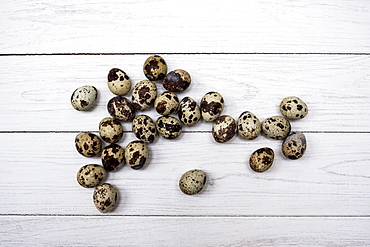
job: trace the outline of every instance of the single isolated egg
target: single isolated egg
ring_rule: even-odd
[[[308,108],[305,102],[299,98],[294,96],[292,96],[284,98],[280,104],[280,110],[283,116],[284,116],[289,119],[295,120],[304,118],[308,113]]]
[[[111,184],[107,183],[103,183],[103,184],[97,186],[94,191],[93,196],[93,201],[95,206],[100,212],[105,213],[112,211],[116,205],[118,194],[115,188]]]
[[[181,177],[179,181],[179,186],[181,191],[185,194],[189,195],[193,195],[199,193],[203,188],[206,182],[207,177],[205,172],[201,170],[197,169],[193,169],[195,170],[190,170],[184,173]]]
[[[144,63],[143,68],[144,75],[151,81],[163,80],[167,73],[167,65],[165,61],[162,57],[158,55],[156,55],[148,57]]]
[[[268,170],[272,166],[274,159],[274,152],[271,148],[265,147],[257,150],[252,153],[249,160],[249,164],[252,170],[256,172],[264,172]]]
[[[87,85],[77,88],[72,94],[71,99],[71,103],[74,108],[79,111],[86,111],[91,109],[95,104],[98,94],[98,92],[96,88],[92,86]]]

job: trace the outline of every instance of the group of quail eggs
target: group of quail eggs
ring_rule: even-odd
[[[143,72],[147,79],[139,82],[133,87],[131,100],[125,97],[131,90],[131,81],[129,77],[123,70],[116,68],[110,70],[107,77],[108,88],[115,96],[107,103],[107,110],[110,116],[102,119],[99,124],[99,137],[91,132],[83,132],[78,134],[75,139],[75,145],[78,152],[85,157],[93,157],[101,154],[102,165],[90,164],[81,167],[77,174],[77,180],[80,185],[86,188],[95,188],[93,195],[94,206],[102,213],[112,211],[117,201],[117,192],[114,186],[108,183],[102,183],[106,173],[115,171],[125,163],[133,169],[141,169],[149,158],[149,150],[147,145],[153,142],[158,134],[166,139],[174,139],[180,136],[182,132],[182,126],[192,126],[196,124],[202,119],[208,122],[213,122],[212,129],[212,136],[217,143],[224,143],[230,140],[237,134],[248,141],[256,138],[262,133],[271,139],[283,140],[282,147],[282,154],[290,159],[299,159],[306,151],[306,138],[302,132],[291,132],[291,125],[289,121],[304,118],[308,112],[307,105],[298,97],[287,97],[283,99],[280,105],[281,116],[276,116],[265,119],[262,123],[254,114],[248,111],[242,112],[237,121],[229,115],[221,115],[224,108],[224,100],[219,92],[209,92],[204,95],[199,104],[190,97],[185,97],[180,101],[176,93],[186,90],[191,85],[191,78],[188,72],[179,68],[167,73],[167,64],[161,56],[155,55],[146,59],[143,68]],[[184,173],[179,180],[179,188],[184,194],[192,195],[201,191],[206,183],[206,173],[199,169],[193,169]],[[86,85],[76,89],[72,94],[71,103],[76,110],[87,111],[93,107],[96,101],[98,92],[95,87]],[[248,163],[254,172],[265,172],[272,166],[274,159],[274,152],[271,148],[265,147],[252,152]],[[115,143],[121,140],[124,132],[121,122],[132,122],[132,131],[137,139],[132,141],[124,148]],[[145,110],[153,106],[160,116],[155,122],[151,117],[143,114],[137,115],[138,111]],[[162,82],[166,91],[158,94],[155,82]],[[109,144],[104,149],[102,140]],[[177,113],[178,118],[170,115]]]

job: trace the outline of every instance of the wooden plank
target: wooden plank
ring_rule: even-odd
[[[369,17],[370,11],[368,2],[363,0],[350,1],[344,0],[332,0],[323,2],[318,0],[302,3],[288,0],[280,1],[232,1],[225,5],[223,1],[198,1],[194,0],[182,2],[166,0],[153,2],[147,1],[110,1],[109,4],[102,0],[80,1],[66,0],[62,2],[46,2],[18,0],[1,4],[0,17],[0,37],[0,53],[51,53],[60,52],[64,53],[105,52],[153,53],[214,52],[272,52],[295,53],[299,52],[330,53],[370,52],[370,21]]]
[[[294,95],[302,98],[309,107],[309,115],[301,120],[291,122],[295,130],[310,131],[368,131],[370,127],[368,116],[370,112],[369,79],[370,56],[304,55],[164,55],[170,70],[183,68],[191,74],[193,82],[187,90],[179,94],[179,98],[190,96],[198,102],[207,91],[219,91],[225,99],[225,109],[223,113],[238,118],[243,111],[250,110],[262,120],[273,115],[279,115],[279,104],[284,97]],[[118,67],[126,71],[134,84],[145,78],[141,68],[148,55],[128,55],[126,56],[46,56],[0,57],[0,80],[1,90],[0,105],[2,116],[0,120],[1,131],[70,131],[97,130],[99,121],[108,115],[106,104],[114,95],[107,89],[106,78],[109,70],[114,67]],[[70,104],[70,97],[75,88],[87,84],[95,86],[99,91],[97,106],[91,112],[77,112]],[[200,125],[185,129],[190,131],[199,130],[211,130],[210,124],[201,121]],[[153,109],[139,113],[150,115],[155,119],[160,115]],[[159,93],[164,91],[161,83],[157,83]],[[131,130],[131,124],[124,123],[125,130]]]

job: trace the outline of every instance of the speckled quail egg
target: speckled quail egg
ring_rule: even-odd
[[[143,68],[144,75],[151,81],[163,80],[167,73],[167,65],[165,61],[161,56],[155,55],[153,56],[148,57],[144,63]]]
[[[106,117],[101,120],[99,124],[99,133],[102,139],[107,142],[110,143],[115,143],[122,139],[123,133],[123,128],[121,124],[118,120],[115,119],[110,117]]]
[[[88,132],[83,132],[78,134],[75,138],[75,145],[78,152],[82,155],[86,157],[92,157],[98,155],[101,151],[102,147],[102,143],[98,136],[92,133]]]
[[[131,81],[128,75],[122,70],[117,68],[114,68],[109,71],[108,76],[108,80],[107,84],[109,89],[113,94],[122,96],[128,94],[131,88]]]
[[[212,134],[216,142],[222,143],[226,142],[230,140],[235,136],[237,129],[236,121],[231,117],[226,115],[223,115],[216,119],[213,124],[212,129]]]
[[[116,144],[111,144],[107,146],[102,150],[102,152],[101,156],[103,167],[104,165],[105,170],[110,171],[115,171],[123,165],[125,160],[125,151],[120,145]]]
[[[77,174],[77,182],[83,187],[87,188],[91,188],[96,186],[100,184],[104,178],[106,174],[106,173],[103,167],[99,165],[95,164],[89,164],[80,168]]]
[[[261,126],[262,128],[262,132],[267,136],[273,139],[282,140],[286,138],[289,135],[291,128],[290,122],[284,117],[280,116],[273,116],[275,117],[270,117],[266,119],[263,121]]]
[[[177,118],[170,116],[162,116],[157,119],[156,124],[157,132],[163,137],[167,139],[173,139],[177,138],[181,135],[182,131],[182,127],[181,123]]]
[[[131,168],[136,170],[140,169],[144,166],[147,161],[149,157],[149,150],[146,144],[142,141],[137,140],[131,142],[127,144],[125,151],[125,158],[126,162]]]
[[[149,116],[145,115],[137,115],[132,122],[132,130],[135,136],[140,140],[146,143],[150,143],[154,142],[155,139],[157,134],[155,123]]]
[[[71,99],[71,103],[74,108],[79,111],[86,111],[91,109],[95,104],[98,94],[98,92],[96,88],[92,86],[87,85],[77,88],[72,94]]]
[[[292,96],[284,98],[280,104],[280,110],[283,116],[284,116],[289,119],[293,119],[292,120],[304,118],[308,113],[308,108],[304,101],[299,98],[294,96]]]
[[[261,124],[259,119],[252,113],[248,111],[244,111],[239,117],[237,123],[238,130],[238,134],[243,138],[248,140],[252,140],[256,138],[260,135],[261,131]]]
[[[163,87],[167,90],[171,92],[181,92],[188,88],[191,82],[191,78],[188,72],[184,70],[180,69],[176,69],[176,70],[169,72],[166,76],[163,81]]]
[[[157,95],[157,88],[154,82],[153,82],[149,80],[142,80],[135,85],[132,94],[132,103],[134,106],[136,110],[140,110],[141,111],[147,109],[151,106],[152,106],[154,102]]]
[[[271,148],[265,147],[257,150],[252,153],[249,160],[249,164],[252,170],[256,172],[264,172],[268,170],[272,165],[274,160],[274,152]]]
[[[208,92],[202,97],[200,105],[201,114],[203,119],[208,122],[211,122],[217,119],[221,114],[224,108],[224,100],[220,93],[214,92]]]
[[[180,190],[185,194],[189,195],[193,195],[199,193],[203,188],[206,182],[207,177],[205,172],[201,170],[197,169],[193,169],[195,170],[190,170],[184,173],[181,177],[179,183]]]
[[[100,212],[105,213],[109,212],[113,210],[117,202],[118,193],[114,186],[111,186],[113,185],[107,183],[103,183],[103,184],[97,186],[94,191],[93,196],[93,201],[95,206]]]
[[[195,100],[189,97],[185,97],[179,102],[178,116],[181,123],[187,126],[192,126],[199,122],[201,118],[200,108],[199,107]]]
[[[126,122],[131,121],[134,119],[136,110],[135,109],[132,103],[126,98],[122,96],[115,96],[109,101],[107,105],[107,109],[110,115],[114,118],[121,121]]]
[[[304,154],[306,150],[307,146],[306,139],[305,135],[301,132],[297,131],[296,132],[292,132],[284,141],[282,145],[282,151],[285,157],[286,157],[293,160],[301,158]]]
[[[174,93],[166,91],[158,95],[156,99],[155,98],[154,106],[157,112],[162,115],[169,115],[175,113],[178,109],[179,105],[179,101],[178,96]]]

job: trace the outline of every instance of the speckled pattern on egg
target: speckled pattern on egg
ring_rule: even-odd
[[[136,140],[137,141],[133,141],[128,144],[127,145],[125,151],[125,158],[126,162],[132,169],[136,170],[140,169],[144,166],[147,161],[149,157],[149,150],[146,144],[142,141]]]
[[[141,111],[147,109],[151,106],[152,106],[154,102],[157,95],[157,88],[154,82],[153,82],[149,80],[142,80],[135,85],[132,94],[132,103],[134,106],[136,110],[140,110]]]
[[[167,65],[165,61],[161,56],[155,55],[153,56],[148,57],[144,63],[143,68],[144,75],[151,81],[163,80],[167,73]]]
[[[88,132],[82,132],[77,135],[75,139],[75,145],[78,152],[82,155],[86,157],[92,157],[98,155],[101,151],[102,147],[102,143],[98,136],[92,133]]]
[[[245,111],[239,116],[237,124],[238,128],[238,134],[243,138],[248,140],[252,140],[256,138],[260,135],[261,131],[261,124],[259,119],[252,113],[248,111]]]
[[[157,132],[163,137],[167,139],[174,139],[180,136],[182,132],[182,127],[181,123],[178,119],[171,116],[162,116],[157,119],[156,124]]]
[[[187,126],[192,126],[198,123],[201,118],[200,108],[199,107],[195,100],[189,97],[185,97],[179,102],[178,116],[181,123]]]
[[[110,144],[102,150],[101,159],[102,159],[102,163],[105,169],[106,170],[112,172],[110,171],[115,171],[124,164],[125,158],[125,151],[122,147],[117,144]]]
[[[178,96],[175,93],[166,91],[158,95],[156,99],[155,98],[154,106],[157,112],[162,115],[169,115],[174,113],[178,110],[179,102]]]
[[[284,141],[282,145],[282,151],[285,157],[286,157],[293,160],[301,158],[304,154],[306,150],[307,146],[306,138],[304,134],[302,132],[296,131],[297,132],[292,132]]]
[[[293,119],[292,120],[304,118],[308,113],[308,108],[304,101],[299,98],[294,96],[292,96],[284,98],[280,104],[280,110],[283,116],[284,116],[289,119]]]
[[[262,128],[262,132],[267,136],[273,139],[282,140],[286,138],[289,135],[291,128],[290,122],[285,117],[279,116],[275,116],[266,119],[263,121],[261,126]]]
[[[87,188],[91,188],[96,186],[100,184],[104,178],[106,174],[106,173],[103,167],[99,165],[95,164],[89,164],[80,168],[77,174],[77,182],[83,187]]]
[[[71,103],[74,108],[79,111],[86,111],[91,109],[94,105],[96,101],[98,94],[98,92],[96,88],[92,86],[87,85],[77,88],[72,94],[71,99]]]
[[[216,119],[213,124],[212,129],[212,134],[216,142],[222,143],[226,142],[230,140],[235,136],[237,129],[236,121],[231,117],[226,115],[223,115]]]
[[[208,92],[202,97],[200,105],[201,114],[203,119],[208,122],[211,122],[217,119],[221,114],[224,108],[224,100],[220,93],[214,92]]]
[[[122,139],[123,133],[123,128],[121,124],[118,120],[115,119],[110,117],[105,117],[107,118],[102,119],[99,124],[99,133],[102,139],[107,142],[110,143],[115,143]]]
[[[100,212],[105,213],[112,211],[116,205],[118,194],[115,188],[115,187],[110,184],[106,183],[97,186],[94,191],[93,196],[93,201],[95,206]]]
[[[164,79],[163,83],[163,87],[167,90],[171,92],[181,92],[188,88],[191,82],[191,78],[188,72],[184,70],[180,69],[176,69],[176,70],[169,72]]]
[[[150,143],[154,142],[155,139],[157,134],[155,123],[149,116],[145,115],[137,115],[132,122],[132,130],[135,136],[140,140],[146,143]]]
[[[131,121],[134,119],[136,111],[135,108],[131,102],[126,98],[122,96],[115,96],[108,102],[107,107],[108,113],[114,118],[121,121],[126,122]]]
[[[201,170],[197,169],[196,169],[185,172],[181,177],[179,183],[180,190],[185,194],[189,195],[193,195],[199,193],[203,188],[206,182],[207,177],[205,172]]]
[[[256,172],[264,172],[268,170],[272,166],[274,159],[274,152],[271,148],[265,147],[259,149],[252,153],[250,157],[249,162],[251,169]]]
[[[117,68],[114,68],[109,71],[108,76],[108,80],[107,84],[109,89],[113,94],[122,96],[128,94],[131,88],[131,81],[128,75],[122,70]]]

